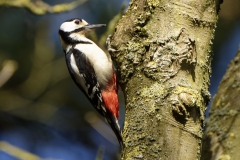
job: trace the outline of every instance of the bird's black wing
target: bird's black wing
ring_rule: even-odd
[[[88,59],[83,53],[76,49],[72,48],[66,55],[66,61],[70,75],[75,83],[81,90],[89,100],[92,104],[102,116],[104,115],[103,111],[105,108],[105,106],[100,106],[103,105],[103,101],[102,97],[99,83],[97,81],[96,75],[94,70]]]

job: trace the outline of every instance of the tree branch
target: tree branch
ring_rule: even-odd
[[[14,7],[25,8],[32,12],[33,13],[37,15],[42,15],[48,13],[58,13],[67,11],[71,10],[84,3],[88,1],[89,0],[80,0],[74,1],[70,3],[65,3],[52,6],[46,3],[41,0],[34,0],[36,1],[28,0],[10,0],[12,1],[6,0],[0,0],[0,5],[10,6]]]
[[[239,159],[240,155],[239,151],[240,145],[239,147],[240,140],[238,137],[240,130],[239,126],[240,122],[239,114],[240,112],[240,102],[239,98],[240,92],[240,46],[238,52],[229,65],[228,69],[225,74],[220,84],[218,91],[215,96],[211,107],[209,120],[207,122],[207,127],[204,138],[203,145],[204,151],[203,149],[202,160],[207,160],[212,159],[210,160],[229,159]]]

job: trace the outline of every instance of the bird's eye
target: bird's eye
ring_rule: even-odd
[[[77,19],[76,21],[73,22],[78,25],[80,23]]]

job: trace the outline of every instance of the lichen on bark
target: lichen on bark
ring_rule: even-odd
[[[126,115],[124,129],[123,133],[124,143],[126,147],[122,153],[122,159],[183,159],[185,160],[200,159],[201,141],[205,107],[209,100],[210,96],[208,90],[209,82],[211,55],[211,44],[217,19],[216,5],[215,1],[208,2],[198,1],[171,1],[149,0],[132,0],[126,13],[119,22],[116,27],[111,43],[111,47],[119,51],[112,54],[113,59],[115,60],[120,77],[120,85],[123,90],[126,102]]]

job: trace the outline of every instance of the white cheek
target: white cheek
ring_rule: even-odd
[[[60,30],[62,30],[66,32],[70,32],[76,29],[82,27],[79,25],[74,24],[76,23],[70,22],[65,22],[60,26]]]
[[[72,33],[71,35],[70,33],[70,38],[74,39],[75,40],[81,41],[84,37],[78,33]]]

